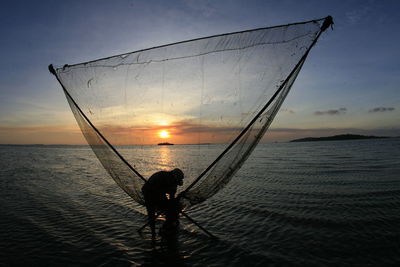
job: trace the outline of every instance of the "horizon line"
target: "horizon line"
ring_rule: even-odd
[[[63,144],[59,143],[53,144],[31,143],[23,143],[19,144],[13,143],[0,143],[0,146],[92,146],[89,144]],[[193,144],[188,143],[184,143],[182,144],[173,144],[171,145],[186,146],[190,146],[199,145],[203,146],[210,145],[227,145],[230,143],[191,143]],[[379,137],[388,138],[400,138],[400,136],[386,136],[370,135],[352,134],[347,133],[343,134],[337,134],[326,137],[331,137],[345,135],[355,135],[369,137],[374,137],[381,138]],[[153,144],[124,144],[112,145],[116,147],[127,146],[160,146],[158,142]],[[304,137],[301,138],[298,138],[285,141],[263,141],[259,142],[262,144],[271,143],[288,143],[292,141],[300,139],[304,139]],[[305,137],[306,138],[319,138],[323,136],[315,137],[309,136],[311,137]],[[103,144],[105,145],[98,145],[101,146],[107,146],[107,144]]]

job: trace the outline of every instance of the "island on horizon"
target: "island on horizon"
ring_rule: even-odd
[[[290,142],[298,142],[327,141],[337,141],[348,140],[367,139],[377,139],[388,138],[390,137],[380,136],[367,136],[363,135],[347,134],[343,134],[341,135],[337,135],[325,137],[309,137],[291,140]]]
[[[166,142],[162,142],[164,143],[158,143],[159,146],[163,146],[168,145],[169,146],[170,145],[174,145],[174,144]]]

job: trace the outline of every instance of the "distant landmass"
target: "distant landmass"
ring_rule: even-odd
[[[162,144],[162,146],[169,145],[174,145],[174,144],[166,142],[162,142],[164,143],[159,143],[157,144],[161,146]]]
[[[366,139],[375,139],[388,138],[390,137],[376,136],[354,135],[355,134],[344,134],[342,135],[337,135],[325,137],[310,137],[292,140],[289,142],[303,142],[322,141],[336,141],[347,140]]]

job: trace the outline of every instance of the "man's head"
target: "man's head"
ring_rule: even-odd
[[[179,168],[175,168],[175,169],[171,171],[171,172],[176,179],[177,185],[183,186],[181,185],[183,185],[184,173]]]

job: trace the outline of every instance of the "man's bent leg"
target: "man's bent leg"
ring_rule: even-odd
[[[150,205],[146,205],[146,206],[148,217],[150,227],[151,229],[152,237],[154,240],[156,236],[155,225],[156,216],[155,209],[154,207]]]

